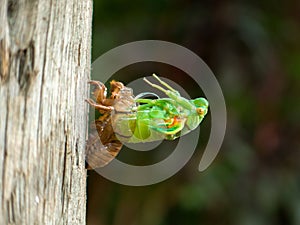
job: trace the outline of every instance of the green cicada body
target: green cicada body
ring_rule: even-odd
[[[208,111],[208,101],[204,98],[198,98],[190,100],[180,96],[179,92],[172,88],[154,74],[153,75],[166,89],[150,82],[145,77],[144,80],[151,86],[160,90],[166,94],[169,98],[147,99],[139,97],[144,95],[143,93],[134,98],[131,88],[123,86],[118,89],[112,89],[111,99],[107,99],[102,96],[97,96],[97,104],[89,100],[88,102],[103,114],[96,122],[96,126],[98,134],[101,140],[101,146],[96,149],[95,144],[89,144],[90,140],[95,138],[95,135],[88,140],[87,151],[88,159],[95,155],[99,162],[103,163],[97,163],[97,160],[93,160],[93,168],[103,166],[113,159],[120,150],[123,142],[131,143],[150,142],[164,139],[173,140],[197,128]],[[110,140],[106,141],[102,136],[111,136]],[[118,145],[118,152],[114,151]],[[106,158],[102,158],[104,153]]]
[[[180,96],[178,92],[162,81],[155,75],[154,76],[157,80],[168,88],[170,90],[166,90],[161,87],[151,83],[146,79],[144,80],[152,86],[159,89],[165,93],[170,98],[161,98],[152,100],[150,99],[136,99],[135,102],[138,106],[134,105],[129,107],[126,113],[122,116],[117,111],[113,117],[114,130],[122,141],[134,143],[141,142],[149,142],[164,139],[173,140],[197,128],[207,113],[208,109],[208,101],[204,98],[199,98],[192,100],[188,100]]]

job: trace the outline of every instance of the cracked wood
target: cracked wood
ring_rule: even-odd
[[[86,173],[84,161],[84,152],[87,126],[87,106],[84,100],[88,94],[87,82],[89,78],[90,62],[92,0],[2,0],[0,6],[0,153],[0,224],[85,224],[86,194]]]

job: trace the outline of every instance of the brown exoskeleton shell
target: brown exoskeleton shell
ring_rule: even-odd
[[[101,82],[97,81],[90,81],[90,85],[95,85],[95,89],[93,93],[96,100],[96,103],[91,99],[86,100],[88,103],[102,114],[91,126],[91,130],[86,146],[86,152],[87,169],[92,169],[105,166],[115,158],[121,149],[123,145],[121,141],[117,138],[113,128],[112,121],[112,114],[116,115],[120,112],[123,112],[131,108],[135,105],[132,89],[125,86],[120,82],[115,81],[111,81],[110,86],[111,93],[109,97],[106,97],[106,87]],[[114,116],[114,120],[118,119]]]

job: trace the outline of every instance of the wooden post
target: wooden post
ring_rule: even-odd
[[[88,84],[90,67],[92,0],[1,0],[0,9],[0,224],[30,225],[35,224],[85,224],[86,204],[86,173],[84,159],[84,153],[87,125],[87,105],[84,101],[88,95]]]

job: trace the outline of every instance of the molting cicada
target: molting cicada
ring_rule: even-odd
[[[90,105],[100,112],[101,116],[92,124],[92,131],[90,132],[86,147],[86,159],[88,163],[87,169],[103,167],[116,157],[121,149],[124,142],[131,143],[150,142],[164,139],[173,140],[197,128],[208,111],[208,101],[204,98],[198,98],[189,100],[180,96],[179,92],[173,88],[154,74],[153,75],[161,85],[154,84],[145,78],[144,81],[150,85],[166,94],[169,98],[159,98],[156,94],[150,93],[158,99],[148,99],[143,97],[149,94],[149,92],[142,93],[134,97],[132,89],[125,86],[121,82],[111,81],[110,96],[106,97],[106,89],[105,85],[98,81],[90,81],[89,83],[95,86],[93,94],[96,101],[89,99],[87,101]]]

